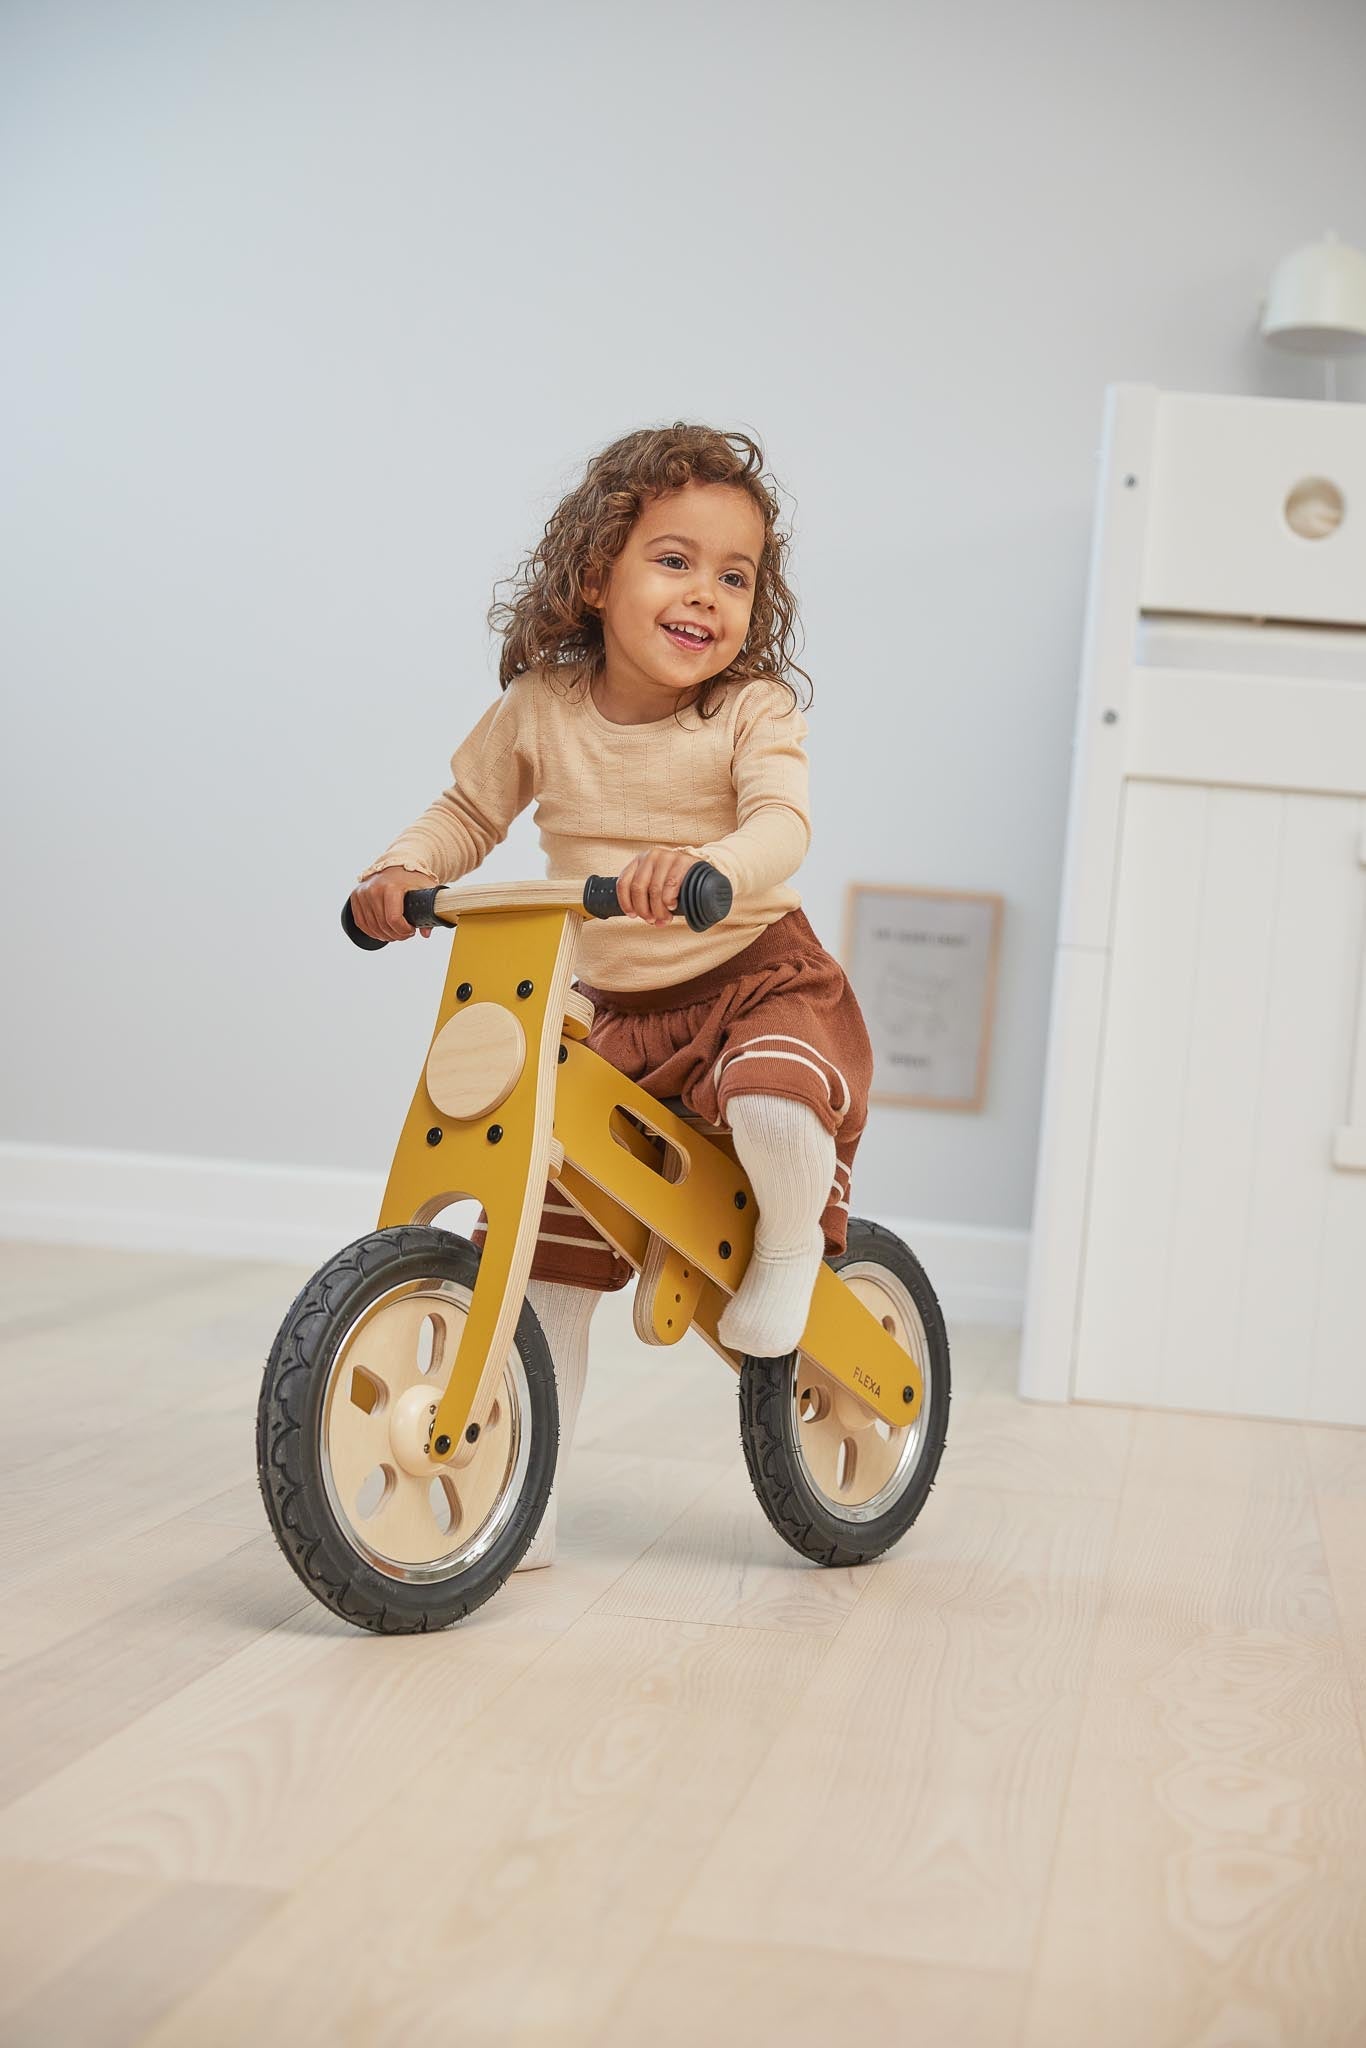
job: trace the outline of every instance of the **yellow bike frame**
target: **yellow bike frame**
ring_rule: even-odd
[[[434,912],[457,927],[431,1047],[396,1149],[379,1219],[380,1228],[428,1222],[454,1200],[475,1198],[486,1212],[487,1232],[464,1334],[427,1443],[433,1466],[468,1462],[494,1399],[523,1304],[548,1182],[553,1184],[639,1273],[648,1266],[649,1298],[637,1303],[637,1326],[651,1343],[672,1344],[692,1326],[737,1371],[741,1362],[716,1336],[717,1321],[742,1279],[752,1252],[756,1207],[752,1189],[727,1142],[689,1125],[585,1046],[591,1007],[571,987],[583,908],[581,883],[526,883],[438,890]],[[821,1267],[800,1349],[854,1397],[894,1428],[915,1421],[924,1398],[916,1363],[832,1270]],[[463,1064],[473,1071],[471,1084],[454,1094],[445,1077]],[[664,1140],[664,1158],[636,1123]]]

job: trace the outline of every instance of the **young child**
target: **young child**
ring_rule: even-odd
[[[796,606],[784,574],[787,541],[759,447],[745,435],[684,424],[632,433],[601,451],[556,511],[491,622],[502,631],[501,696],[454,753],[451,787],[364,871],[351,902],[359,926],[389,942],[413,936],[401,910],[404,891],[469,875],[531,802],[552,879],[616,874],[624,919],[582,924],[578,986],[597,1011],[587,1044],[657,1098],[680,1096],[707,1121],[727,1124],[759,1204],[754,1257],[718,1328],[723,1341],[739,1353],[776,1358],[796,1348],[822,1256],[844,1250],[853,1154],[864,1127],[873,1056],[863,1018],[843,971],[817,940],[788,881],[810,844],[804,721],[794,687]],[[585,1380],[589,1321],[600,1294],[625,1284],[632,1271],[555,1188],[549,1188],[528,1293],[556,1364],[564,1460]],[[700,858],[722,870],[735,889],[730,917],[702,934],[671,918],[684,874]],[[553,1561],[555,1494],[522,1569]]]

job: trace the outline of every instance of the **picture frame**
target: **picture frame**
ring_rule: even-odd
[[[857,882],[846,886],[843,965],[864,1013],[874,1051],[872,1102],[973,1113],[984,1108],[1005,900],[1000,894]]]

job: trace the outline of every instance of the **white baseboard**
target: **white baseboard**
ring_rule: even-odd
[[[336,1169],[309,1169],[190,1157],[78,1149],[0,1142],[0,1236],[21,1240],[212,1256],[318,1263],[373,1225],[383,1192],[384,1176]]]
[[[1029,1248],[1028,1231],[924,1221],[880,1215],[873,1218],[902,1238],[916,1254],[928,1274],[948,1321],[1016,1328],[1022,1327]]]
[[[385,1181],[381,1174],[2,1142],[0,1146],[0,1239],[317,1264],[374,1225]],[[1022,1320],[1029,1233],[883,1217],[876,1218],[911,1244],[928,1271],[949,1320],[1017,1327]]]

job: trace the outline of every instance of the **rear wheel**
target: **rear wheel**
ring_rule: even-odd
[[[772,1526],[802,1555],[822,1565],[845,1566],[866,1562],[894,1544],[916,1520],[932,1488],[946,1436],[950,1399],[949,1347],[940,1305],[918,1259],[898,1237],[873,1222],[851,1217],[845,1252],[826,1261],[918,1365],[924,1381],[924,1400],[914,1423],[894,1429],[800,1352],[776,1359],[745,1358],[739,1380],[741,1440],[755,1493]]]
[[[491,1412],[476,1443],[434,1470],[427,1451],[432,1421],[447,1383],[470,1305],[481,1254],[466,1240],[441,1230],[410,1226],[373,1233],[341,1251],[309,1281],[288,1311],[267,1365],[258,1412],[258,1471],[267,1513],[286,1558],[308,1589],[334,1612],[358,1626],[390,1633],[442,1628],[463,1618],[495,1592],[519,1561],[540,1523],[553,1479],[559,1431],[555,1384],[549,1351],[532,1310],[524,1304]]]

